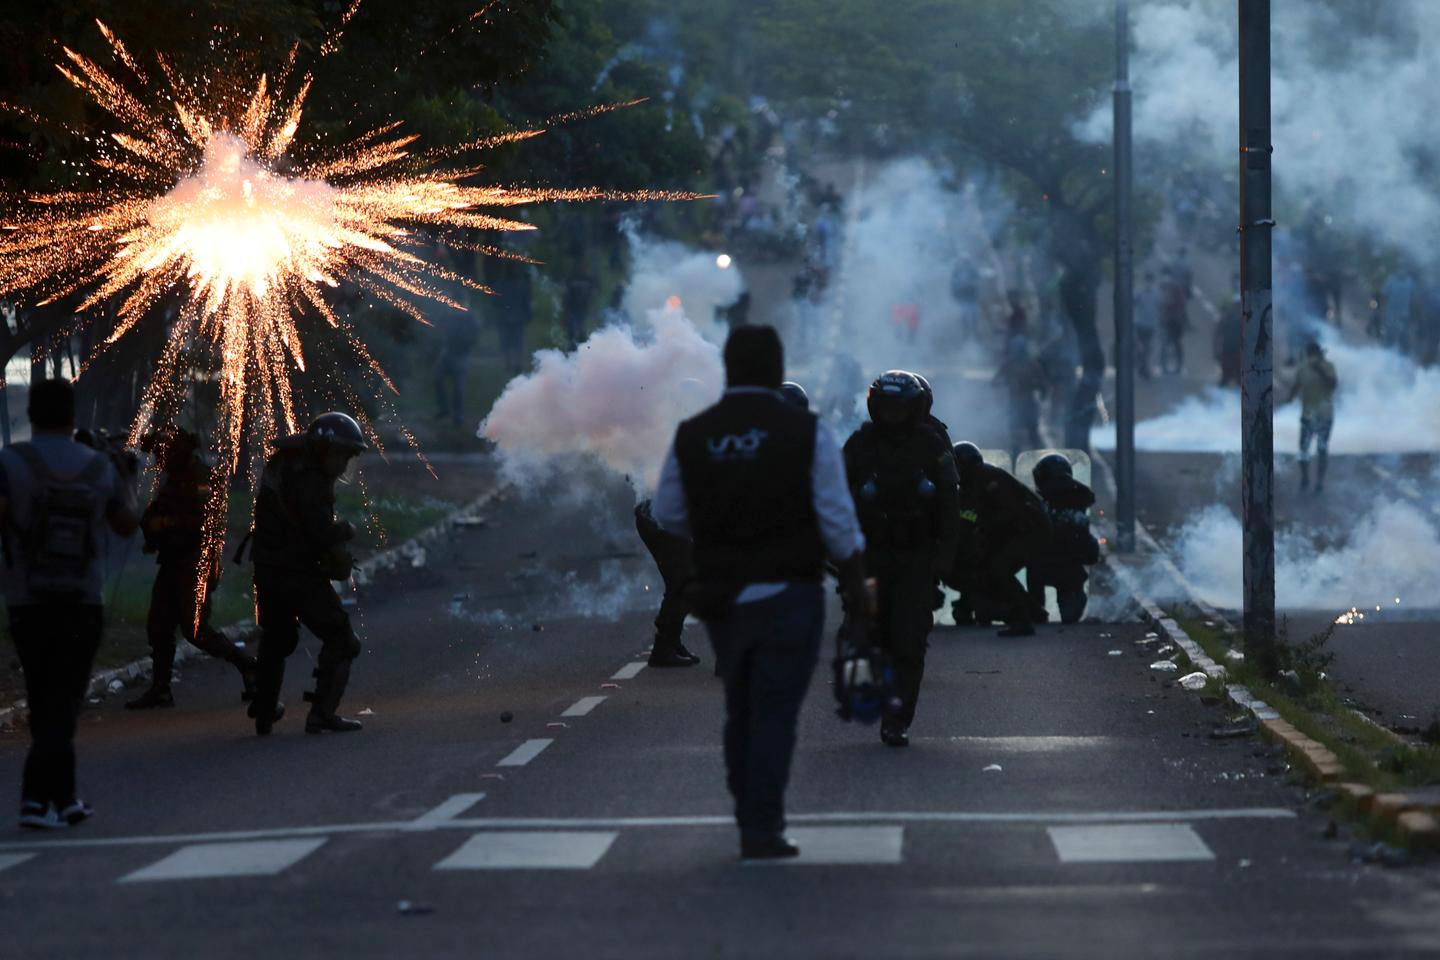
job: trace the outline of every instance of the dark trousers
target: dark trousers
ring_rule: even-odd
[[[311,700],[320,712],[332,715],[348,683],[351,664],[361,651],[361,646],[337,594],[323,574],[317,571],[256,564],[255,572],[255,597],[261,634],[257,655],[256,695],[253,704],[257,713],[273,712],[282,685],[286,658],[298,647],[299,628],[302,624],[321,641],[322,646],[314,673],[317,683]]]
[[[1085,589],[1088,573],[1083,565],[1077,562],[1066,564],[1031,564],[1027,569],[1027,586],[1033,611],[1036,619],[1041,619],[1040,615],[1045,609],[1045,587],[1055,587],[1057,596],[1057,603],[1062,621],[1067,624],[1079,623],[1089,602]]]
[[[691,569],[693,548],[690,541],[661,529],[653,520],[637,515],[636,521],[637,531],[655,563],[663,581],[664,593],[654,624],[656,629],[655,642],[657,650],[673,649],[680,643],[684,622],[690,611],[683,595],[685,579]]]
[[[68,604],[35,604],[10,608],[10,630],[24,674],[32,739],[23,774],[22,800],[65,805],[76,798],[74,741],[78,716],[88,685],[91,667],[103,633],[103,613],[100,605]]]
[[[934,578],[928,553],[911,556],[881,558],[873,556],[867,559],[867,568],[878,581],[878,608],[874,636],[875,643],[889,654],[894,671],[898,695],[904,705],[896,720],[906,728],[913,722],[924,673],[928,639],[934,623],[932,598]]]
[[[993,600],[996,610],[1008,625],[1021,626],[1032,624],[1029,596],[1016,575],[1028,565],[1034,554],[1033,544],[1019,538],[1001,542],[988,549],[983,559],[984,593]]]
[[[163,562],[158,568],[152,591],[147,620],[147,634],[153,662],[152,687],[168,688],[171,682],[176,648],[175,634],[177,629],[188,642],[209,655],[237,665],[245,658],[243,652],[210,624],[210,591],[200,611],[198,631],[196,627],[196,584],[194,566]]]
[[[824,619],[824,595],[819,583],[795,583],[776,596],[758,602],[735,605],[728,616],[706,623],[724,684],[727,716],[723,735],[728,787],[734,800],[737,825],[745,833],[777,833],[785,828],[783,799],[795,746],[798,715],[817,663]]]

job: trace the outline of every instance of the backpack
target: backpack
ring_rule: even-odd
[[[857,512],[868,541],[875,546],[903,550],[919,550],[929,545],[937,516],[937,477],[932,464],[925,459],[924,440],[918,437],[888,449],[882,448],[881,440],[871,424],[864,424],[857,433],[852,450],[853,463],[847,465],[853,484],[858,480],[855,492]],[[933,437],[938,450],[939,435],[929,427],[917,427],[915,433]]]
[[[11,446],[33,476],[35,487],[28,527],[19,531],[21,548],[25,563],[27,590],[38,600],[73,600],[83,596],[87,588],[90,565],[98,554],[98,538],[95,519],[99,497],[96,487],[107,465],[105,458],[97,455],[77,474],[71,477],[58,477],[31,443],[19,443]]]

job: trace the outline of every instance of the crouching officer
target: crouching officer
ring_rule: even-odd
[[[361,645],[330,581],[348,580],[354,560],[344,545],[354,537],[353,525],[334,516],[335,483],[347,475],[353,461],[367,446],[358,423],[347,414],[332,412],[321,415],[300,435],[282,438],[266,462],[257,493],[252,550],[257,617],[261,633],[255,697],[249,711],[259,735],[267,735],[285,710],[279,700],[286,658],[297,648],[300,624],[308,628],[323,644],[314,673],[316,689],[307,695],[312,705],[305,724],[306,733],[357,731],[363,724],[336,714]]]
[[[1099,563],[1099,545],[1090,528],[1088,511],[1096,499],[1091,488],[1074,478],[1071,462],[1062,454],[1049,454],[1041,459],[1033,469],[1032,474],[1037,490],[1044,501],[1049,515],[1051,534],[1049,547],[1027,567],[1027,584],[1035,619],[1045,619],[1045,587],[1055,587],[1062,621],[1068,625],[1079,622],[1089,601],[1084,588],[1089,575],[1085,567]]]
[[[999,634],[1008,637],[1033,635],[1034,629],[1028,594],[1016,575],[1042,554],[1049,540],[1049,522],[1044,504],[1036,494],[1005,470],[984,462],[979,450],[973,443],[963,442],[955,445],[954,454],[961,485],[973,499],[977,515],[978,551],[978,580],[983,597],[995,605],[994,609],[1008,624]]]
[[[175,630],[197,648],[238,668],[244,687],[241,699],[252,700],[256,661],[210,625],[210,598],[219,578],[218,563],[212,563],[210,569],[202,571],[204,513],[210,490],[210,471],[198,453],[198,436],[179,429],[148,434],[141,442],[142,450],[153,451],[164,478],[140,521],[146,553],[155,553],[158,565],[147,620],[147,634],[152,656],[152,673],[149,688],[138,697],[126,703],[128,710],[174,706],[171,686],[176,649]],[[197,613],[196,600],[202,582],[206,597]]]
[[[935,578],[948,576],[958,548],[959,530],[958,480],[952,452],[940,433],[928,425],[926,394],[920,379],[905,371],[889,371],[873,382],[866,401],[871,420],[861,426],[843,446],[846,470],[866,542],[865,568],[878,581],[878,606],[874,640],[892,659],[903,710],[881,722],[881,740],[889,746],[906,747],[923,677],[928,636],[933,626],[933,598]]]

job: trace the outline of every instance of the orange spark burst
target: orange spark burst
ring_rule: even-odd
[[[240,469],[247,429],[255,450],[269,451],[279,434],[297,429],[293,378],[315,348],[309,330],[339,330],[339,336],[317,346],[336,368],[328,386],[335,399],[354,409],[377,449],[384,449],[345,372],[394,389],[353,328],[327,303],[326,292],[347,281],[425,322],[417,301],[430,300],[461,311],[465,307],[442,292],[439,281],[489,289],[426,260],[421,250],[433,238],[469,249],[487,249],[449,231],[532,229],[529,224],[485,211],[556,200],[695,199],[695,194],[474,185],[475,166],[439,169],[432,164],[469,152],[538,135],[544,130],[517,131],[417,157],[409,150],[415,139],[389,124],[343,144],[309,144],[303,158],[291,155],[312,75],[288,83],[294,56],[273,82],[260,74],[243,98],[203,99],[199,91],[233,86],[184,78],[160,55],[146,72],[114,33],[96,21],[117,65],[115,72],[68,48],[56,69],[118,124],[103,136],[85,137],[93,170],[105,176],[106,189],[27,196],[0,230],[0,298],[31,304],[71,301],[77,317],[105,303],[118,303],[115,326],[103,340],[107,348],[135,328],[163,298],[180,304],[131,432],[132,442],[151,425],[166,425],[177,415],[196,367],[218,386],[218,425],[210,446],[215,462],[200,571],[213,569],[223,553],[229,476]],[[360,4],[355,0],[344,14],[347,22]]]

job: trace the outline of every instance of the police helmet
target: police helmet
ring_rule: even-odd
[[[983,455],[977,445],[968,441],[962,441],[954,444],[952,450],[958,472],[962,480],[970,476],[984,463]]]
[[[332,411],[319,415],[307,428],[305,435],[310,445],[321,452],[332,450],[342,451],[355,457],[369,448],[362,430],[354,418],[345,413]]]
[[[792,381],[785,381],[779,386],[779,391],[783,399],[801,409],[809,410],[809,403],[808,394],[801,385]]]
[[[914,375],[919,382],[923,391],[924,397],[922,404],[921,417],[927,416],[933,411],[934,395],[929,380],[919,373],[915,373]]]
[[[872,383],[867,398],[867,409],[871,419],[877,426],[904,426],[916,424],[925,412],[925,391],[918,377],[906,371],[892,370],[883,374]]]
[[[1032,471],[1032,475],[1037,488],[1043,488],[1061,477],[1073,477],[1072,463],[1064,455],[1057,453],[1052,453],[1045,456],[1038,461]]]
[[[837,715],[843,720],[869,725],[886,716],[899,715],[903,705],[895,693],[894,671],[884,654],[877,650],[866,650],[852,650],[836,658],[833,664],[835,697],[837,701]]]

